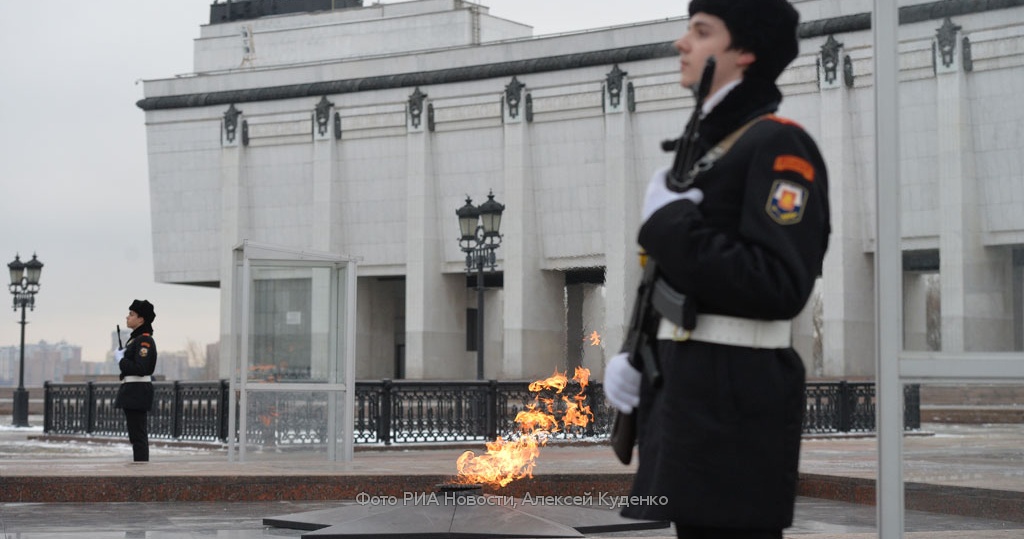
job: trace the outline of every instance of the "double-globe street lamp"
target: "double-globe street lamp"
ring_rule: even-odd
[[[34,311],[34,297],[39,289],[39,282],[43,263],[37,259],[35,253],[30,261],[22,263],[20,257],[16,254],[14,261],[8,264],[11,279],[9,289],[14,297],[13,308],[16,312],[21,307],[21,334],[19,376],[19,384],[13,395],[13,427],[28,427],[29,396],[24,386],[25,333],[26,317],[26,307]]]
[[[477,310],[476,321],[477,380],[483,380],[484,373],[484,270],[494,271],[497,265],[495,251],[500,246],[501,240],[500,230],[501,216],[505,206],[495,201],[492,190],[488,195],[488,200],[478,206],[473,206],[471,198],[467,195],[466,204],[456,210],[461,234],[459,241],[460,248],[466,255],[466,274],[476,273]]]

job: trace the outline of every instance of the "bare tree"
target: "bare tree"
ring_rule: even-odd
[[[191,339],[187,340],[186,354],[188,366],[193,369],[205,367],[207,362],[206,354],[204,348],[195,341]]]
[[[813,348],[812,367],[812,375],[816,377],[822,376],[824,371],[823,358],[823,293],[820,287],[816,287],[811,299],[812,303]]]
[[[940,351],[942,348],[942,330],[941,293],[941,282],[940,275],[936,273],[925,276],[926,296],[926,343],[929,351]]]

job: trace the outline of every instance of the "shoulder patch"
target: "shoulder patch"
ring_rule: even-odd
[[[149,347],[152,345],[148,342],[144,341],[140,343],[140,346],[145,347]]]
[[[144,347],[139,349],[139,356],[143,358],[147,357],[149,352],[148,348]]]
[[[815,174],[814,167],[805,159],[801,157],[793,155],[780,155],[776,157],[773,167],[773,172],[794,172],[800,175],[809,182],[813,182]]]
[[[799,223],[802,217],[807,199],[808,192],[804,187],[792,181],[777,179],[773,184],[769,194],[769,198],[766,204],[766,213],[776,222],[783,225],[787,225]]]

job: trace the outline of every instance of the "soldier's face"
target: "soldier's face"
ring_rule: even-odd
[[[143,324],[144,320],[143,318],[133,311],[129,311],[128,315],[126,317],[126,325],[128,328],[133,330],[139,327]]]
[[[728,83],[742,77],[743,72],[754,60],[754,54],[737,49],[730,49],[731,36],[724,22],[719,17],[703,13],[696,13],[691,17],[687,31],[673,44],[680,54],[681,85],[688,88],[695,88],[700,80],[707,58],[714,55],[716,62],[716,68],[710,91],[710,95]]]

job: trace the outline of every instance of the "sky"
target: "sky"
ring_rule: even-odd
[[[160,350],[185,351],[191,342],[202,347],[219,340],[219,290],[154,282],[144,113],[134,104],[143,97],[143,82],[193,72],[193,41],[209,18],[210,0],[35,0],[27,1],[1,0],[0,5],[0,175],[0,261],[7,265],[18,253],[25,262],[35,253],[44,264],[35,310],[27,312],[26,343],[65,341],[81,347],[83,361],[105,361],[116,324],[125,329],[125,316],[133,299],[148,299],[156,306],[155,335]],[[685,13],[686,0],[483,0],[491,15],[531,25],[539,35],[677,17]],[[0,346],[20,345],[20,311],[9,309],[0,313]]]

